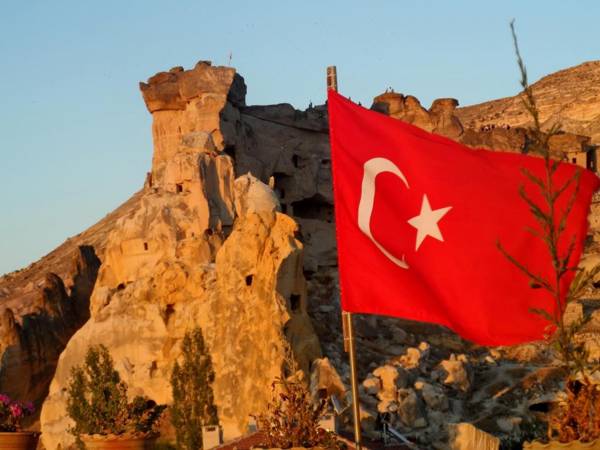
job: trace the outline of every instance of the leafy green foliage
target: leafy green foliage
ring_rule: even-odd
[[[197,327],[185,334],[182,343],[182,349],[183,359],[182,363],[176,362],[173,369],[171,380],[173,403],[171,410],[171,421],[176,431],[177,449],[197,450],[202,448],[202,425],[213,425],[218,423],[217,411],[214,404],[213,393],[211,385],[214,380],[214,373],[211,359],[205,344],[201,329]]]
[[[76,423],[69,431],[78,438],[82,434],[120,435],[125,433],[139,435],[153,434],[155,426],[166,406],[157,404],[153,400],[139,396],[134,398],[132,402],[128,402],[127,391],[127,385],[120,378],[119,373],[115,370],[113,361],[107,348],[101,345],[88,348],[83,366],[73,367],[67,391],[67,414]]]

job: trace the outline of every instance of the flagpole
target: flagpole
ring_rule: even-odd
[[[354,432],[355,444],[356,450],[361,450],[362,445],[361,438],[360,415],[360,408],[357,375],[355,345],[352,314],[349,312],[342,311],[342,320],[346,322],[345,330],[347,335],[344,338],[349,355],[351,378],[351,384],[353,403]]]
[[[349,354],[352,397],[354,426],[354,438],[356,450],[361,450],[362,446],[360,419],[360,408],[357,376],[356,357],[354,336],[353,321],[352,314],[342,310],[342,325],[344,346],[344,350]],[[337,74],[336,66],[329,66],[327,69],[327,90],[331,90],[338,91]]]

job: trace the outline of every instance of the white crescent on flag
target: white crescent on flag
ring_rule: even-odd
[[[359,228],[377,247],[387,258],[400,267],[407,270],[409,267],[403,255],[402,259],[397,258],[389,252],[373,237],[370,226],[370,221],[374,204],[375,192],[375,181],[377,176],[382,173],[388,172],[393,174],[400,178],[408,189],[409,185],[407,179],[397,166],[389,160],[384,158],[373,158],[365,162],[362,182],[361,195],[358,210],[358,224]]]
[[[377,247],[383,254],[395,264],[404,269],[409,268],[404,256],[400,259],[396,258],[373,237],[370,226],[370,222],[375,198],[375,184],[376,178],[379,174],[389,172],[400,178],[409,190],[409,185],[407,179],[398,167],[388,159],[379,157],[370,159],[364,164],[364,168],[358,212],[358,227]],[[440,241],[444,240],[438,224],[441,219],[452,207],[448,207],[432,210],[427,195],[424,193],[420,214],[408,220],[409,224],[417,229],[415,252],[419,249],[426,237],[430,236]]]

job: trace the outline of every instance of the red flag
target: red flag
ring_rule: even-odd
[[[521,185],[537,204],[544,204],[538,188],[521,173],[524,167],[536,176],[545,176],[544,159],[511,153],[471,149],[451,140],[358,106],[330,89],[328,99],[342,308],[348,312],[381,314],[445,325],[467,339],[486,345],[506,345],[541,339],[548,324],[545,319],[531,312],[532,307],[554,311],[554,300],[547,290],[531,288],[529,279],[499,251],[497,242],[533,272],[551,280],[554,274],[548,251],[544,243],[526,230],[540,228],[519,192]],[[592,172],[585,170],[581,177],[577,200],[569,216],[560,246],[565,251],[572,236],[577,240],[570,265],[578,264],[587,230],[587,217],[592,196],[600,181]],[[580,168],[563,162],[553,176],[558,187]],[[558,209],[563,212],[570,194],[569,189],[559,198]],[[572,271],[564,278],[563,294],[573,277]]]

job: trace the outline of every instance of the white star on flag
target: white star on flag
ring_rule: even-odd
[[[408,223],[412,226],[417,229],[416,247],[415,251],[417,251],[426,237],[430,236],[440,241],[444,241],[443,237],[439,228],[438,223],[441,219],[452,207],[448,207],[432,210],[426,194],[424,193],[420,214],[408,220]]]

